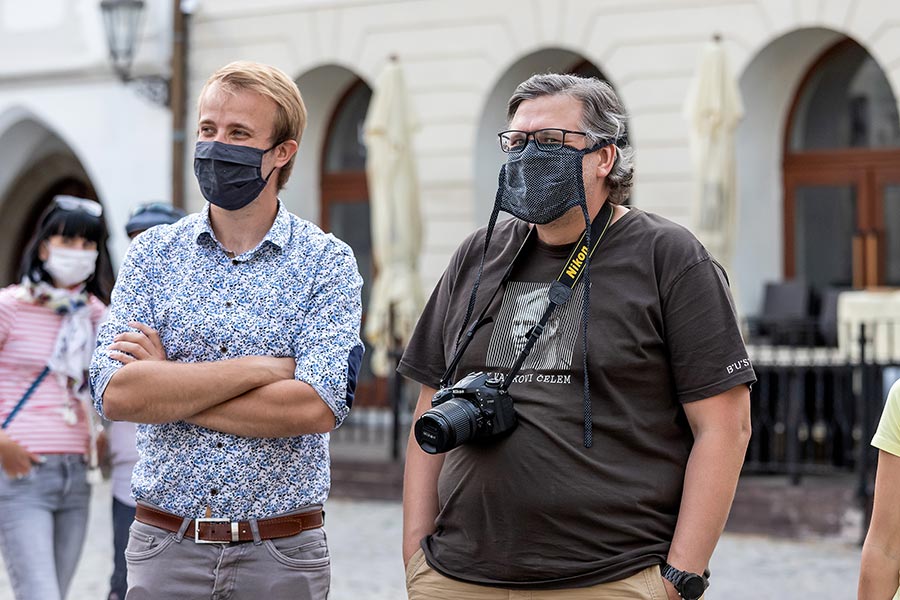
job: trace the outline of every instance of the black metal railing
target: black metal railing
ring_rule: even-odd
[[[774,345],[749,343],[748,347],[758,380],[751,392],[752,434],[744,467],[744,474],[784,475],[796,486],[808,475],[854,474],[861,501],[868,505],[872,492],[877,452],[870,444],[880,417],[890,377],[900,378],[900,321],[883,321],[842,325],[838,331],[838,346]],[[337,459],[372,459],[393,462],[402,461],[418,387],[393,377],[389,393],[390,403],[388,407],[356,407],[341,427],[332,434],[332,454]]]
[[[751,393],[753,434],[745,463],[745,472],[786,474],[797,484],[803,474],[817,474],[852,468],[859,431],[853,424],[858,422],[855,404],[849,400],[852,396],[852,368],[841,364],[810,364],[803,359],[790,364],[757,364],[756,369],[758,380]]]
[[[388,377],[387,406],[355,406],[340,428],[331,434],[331,444],[332,456],[337,459],[370,460],[396,462],[403,461],[407,436],[410,430],[418,385],[413,385],[397,374]]]
[[[877,451],[870,444],[881,415],[886,394],[892,380],[900,378],[900,321],[867,321],[840,325],[837,347],[824,347],[747,344],[758,380],[751,392],[753,431],[743,472],[784,475],[797,486],[805,475],[841,473],[854,475],[858,495],[867,517],[872,498]]]

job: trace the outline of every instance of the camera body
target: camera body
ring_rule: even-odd
[[[513,401],[503,384],[503,379],[483,372],[475,372],[468,375],[451,386],[439,390],[433,397],[432,408],[422,414],[415,424],[414,431],[417,442],[424,451],[431,454],[443,453],[467,442],[489,440],[510,433],[518,423]]]

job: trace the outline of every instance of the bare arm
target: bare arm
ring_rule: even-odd
[[[182,420],[261,386],[285,379],[286,374],[292,375],[293,359],[277,359],[270,357],[252,356],[207,363],[181,363],[169,361],[138,361],[125,365],[111,378],[103,396],[104,412],[109,419],[145,423],[164,423]]]
[[[667,561],[680,570],[702,574],[708,564],[728,517],[751,433],[749,390],[746,385],[739,385],[721,394],[683,405],[695,439],[687,465],[679,515]],[[671,584],[665,582],[670,599],[679,598]]]
[[[436,518],[439,511],[437,483],[444,459],[444,454],[430,455],[421,450],[411,429],[408,441],[403,490],[403,530],[402,557],[405,566],[419,547],[421,539],[434,531]],[[423,413],[431,407],[431,401],[436,390],[422,385],[414,416],[413,423]]]
[[[211,407],[185,420],[190,423],[225,433],[247,437],[266,438],[292,437],[312,433],[326,433],[335,428],[335,415],[311,386],[304,382],[295,380],[283,380],[253,389],[228,401]]]
[[[110,347],[110,356],[125,364],[111,378],[103,395],[104,414],[110,419],[144,423],[163,423],[182,420],[248,392],[258,387],[293,378],[294,359],[254,356],[204,363],[183,363],[167,361],[165,351],[156,331],[143,324],[134,322],[129,324],[140,331],[118,334]]]
[[[900,493],[900,458],[880,449],[876,477],[874,504],[871,523],[863,546],[858,593],[858,600],[889,600],[897,592],[900,569],[900,504],[896,501]]]

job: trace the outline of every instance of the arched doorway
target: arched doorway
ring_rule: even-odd
[[[479,225],[487,224],[497,189],[497,176],[500,166],[507,157],[500,150],[496,134],[506,128],[506,117],[507,103],[518,84],[537,73],[571,73],[587,77],[595,77],[613,84],[598,67],[578,53],[563,49],[549,48],[532,53],[519,59],[509,67],[495,84],[488,95],[476,130],[474,174],[475,208],[474,212],[475,222]]]
[[[26,118],[13,125],[0,135],[0,158],[5,158],[4,154],[11,154],[8,160],[0,160],[0,164],[8,165],[13,171],[4,175],[6,180],[0,188],[0,258],[0,288],[16,280],[23,251],[40,215],[56,194],[68,194],[98,200],[97,193],[83,165],[62,139],[36,120]]]
[[[795,96],[785,131],[783,171],[784,175],[784,277],[803,280],[817,293],[836,287],[900,286],[900,118],[897,111],[897,101],[880,66],[864,48],[850,39],[843,39],[824,52],[809,68]]]
[[[366,148],[363,141],[363,126],[372,92],[364,81],[357,79],[348,86],[332,112],[323,142],[320,182],[320,225],[324,231],[331,232],[352,247],[363,279],[362,299],[364,321],[374,274],[371,237],[369,196],[365,169],[366,161]],[[357,403],[361,406],[387,406],[386,382],[382,379],[375,377],[370,368],[370,349],[365,341],[367,348],[358,380]]]

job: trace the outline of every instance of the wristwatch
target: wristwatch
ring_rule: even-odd
[[[710,572],[707,568],[701,576],[695,573],[682,571],[674,567],[666,562],[661,569],[661,573],[664,578],[672,583],[679,595],[685,600],[699,600],[709,585],[709,580]]]

